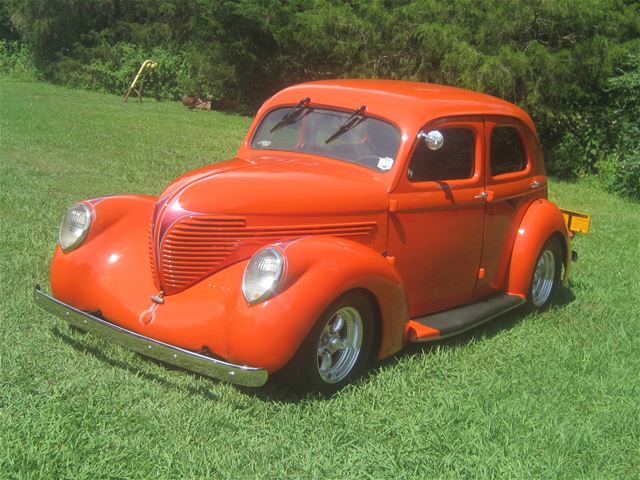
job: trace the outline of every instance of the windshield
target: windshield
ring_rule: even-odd
[[[350,112],[302,106],[277,108],[267,113],[256,130],[251,143],[252,148],[260,150],[280,150],[313,154],[351,162],[382,172],[390,170],[394,164],[400,141],[400,133],[393,125],[377,118],[365,114],[358,117],[357,121],[345,131],[344,127],[340,134],[336,134],[355,113]],[[300,108],[300,114],[285,116],[296,108]]]

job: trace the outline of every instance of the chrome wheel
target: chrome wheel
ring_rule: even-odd
[[[317,366],[319,374],[324,382],[332,384],[339,382],[349,375],[356,363],[361,351],[363,340],[363,323],[361,313],[355,308],[347,306],[339,309],[327,322],[321,334],[317,347]]]
[[[531,290],[531,301],[535,307],[540,307],[546,303],[553,289],[556,278],[556,262],[554,254],[551,250],[544,250],[539,258],[534,271]]]

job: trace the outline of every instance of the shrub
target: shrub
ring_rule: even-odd
[[[41,77],[33,62],[33,58],[26,46],[18,42],[11,42],[0,39],[0,75],[2,75],[25,81],[32,81],[40,79]]]
[[[617,74],[608,79],[599,96],[592,98],[590,105],[574,107],[575,113],[566,116],[560,138],[552,152],[548,156],[551,171],[563,177],[579,177],[595,173],[609,190],[628,196],[640,199],[640,126],[638,122],[640,115],[640,44],[631,44],[627,55],[620,64]]]
[[[213,45],[206,47],[190,45],[183,52],[184,63],[177,76],[177,88],[182,95],[198,96],[215,100],[234,98],[237,96],[237,86],[234,82],[236,75],[234,68],[225,61],[220,45]]]
[[[278,89],[300,81],[339,77],[393,78],[449,84],[496,95],[524,107],[536,121],[549,163],[549,172],[564,176],[598,175],[612,179],[614,165],[626,165],[624,172],[633,171],[632,152],[638,152],[633,125],[640,116],[640,60],[640,2],[627,0],[592,0],[580,2],[469,0],[434,1],[364,0],[226,0],[209,1],[158,0],[152,1],[0,0],[0,38],[23,41],[46,78],[80,87],[123,94],[143,60],[151,57],[159,66],[145,76],[145,93],[160,98],[176,98],[184,94],[230,100],[245,113],[250,113]],[[33,72],[28,56],[11,54],[11,70]],[[631,178],[621,172],[617,180]]]
[[[607,131],[600,127],[598,115],[591,112],[568,114],[563,125],[564,130],[561,135],[560,140],[555,147],[549,154],[547,160],[551,171],[556,175],[567,178],[577,178],[595,172],[597,164],[606,156],[608,147],[607,136]]]
[[[609,79],[607,91],[610,107],[605,111],[607,126],[602,128],[609,136],[611,155],[602,163],[601,174],[604,178],[607,187],[611,190],[633,198],[640,199],[640,125],[637,121],[640,117],[640,44],[636,51],[629,55],[622,67],[621,74]]]
[[[640,147],[636,149],[624,152],[616,152],[605,159],[600,165],[600,174],[604,184],[609,190],[631,198],[640,199]]]
[[[157,68],[145,70],[143,94],[161,99],[178,99],[181,93],[177,83],[184,69],[184,61],[180,56],[169,52],[165,48],[158,47],[151,50],[147,50],[139,46],[123,42],[119,42],[112,46],[102,43],[93,47],[85,47],[78,44],[72,54],[61,58],[52,68],[52,75],[54,80],[80,88],[105,91],[110,93],[123,94],[131,83],[141,65],[146,59],[150,59],[157,63]]]

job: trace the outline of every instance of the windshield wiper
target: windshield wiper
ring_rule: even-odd
[[[342,125],[342,126],[325,141],[325,145],[329,143],[358,124],[365,119],[363,115],[366,109],[366,105],[360,105],[355,111]]]
[[[310,102],[310,97],[305,97],[295,106],[291,110],[285,114],[283,118],[271,128],[270,133],[271,133],[285,126],[295,122],[306,108],[307,108]]]

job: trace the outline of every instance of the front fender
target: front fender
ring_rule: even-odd
[[[51,267],[51,285],[54,297],[84,311],[100,311],[103,318],[148,337],[194,351],[206,349],[233,363],[268,369],[270,373],[284,366],[293,356],[321,313],[335,298],[352,289],[365,289],[374,297],[380,312],[381,342],[379,357],[389,356],[402,348],[404,339],[403,327],[407,319],[407,302],[398,274],[387,259],[369,247],[352,241],[330,237],[310,237],[280,244],[287,257],[287,272],[276,295],[266,301],[253,305],[247,304],[241,291],[242,277],[248,260],[243,260],[219,271],[181,292],[165,296],[162,304],[153,303],[150,297],[157,292],[149,263],[148,224],[153,208],[153,199],[139,198],[126,203],[122,200],[111,200],[113,209],[107,212],[109,199],[96,206],[96,219],[103,219],[81,247],[66,254],[57,248]]]
[[[103,304],[108,303],[119,304],[118,299],[132,297],[139,290],[148,298],[149,292],[156,293],[149,261],[148,228],[153,210],[155,197],[132,195],[124,195],[98,198],[84,202],[92,209],[93,220],[86,238],[78,248],[66,253],[58,245],[53,256],[50,271],[51,290],[56,298],[82,310],[91,311],[101,309]],[[123,312],[116,312],[117,319]],[[96,292],[104,292],[101,298]]]
[[[310,300],[315,299],[315,319],[319,316],[326,306],[342,294],[354,289],[363,289],[369,292],[375,300],[380,314],[381,340],[379,357],[384,358],[402,349],[404,338],[404,326],[408,318],[408,304],[399,273],[385,257],[366,246],[349,240],[326,237],[309,237],[294,242],[284,247],[289,259],[289,273],[285,288],[310,289],[306,296]]]
[[[233,320],[227,331],[227,354],[232,361],[241,361],[250,365],[261,366],[272,371],[284,366],[293,356],[318,318],[330,303],[342,294],[354,289],[365,289],[374,298],[380,313],[381,341],[377,356],[384,358],[402,349],[404,338],[404,325],[407,320],[407,303],[398,273],[384,257],[368,247],[352,241],[330,237],[308,237],[280,244],[285,253],[287,261],[286,275],[276,295],[264,302],[249,306],[240,294],[238,298]]]
[[[85,201],[85,202],[92,210],[94,218],[87,237],[83,245],[87,244],[94,237],[101,234],[105,230],[115,227],[121,222],[125,222],[133,216],[143,215],[145,224],[151,221],[151,214],[157,197],[142,195],[116,195],[101,197]]]
[[[523,298],[527,298],[535,264],[545,242],[553,235],[557,235],[561,239],[564,256],[565,278],[569,268],[571,251],[569,235],[562,215],[557,206],[547,199],[540,199],[533,202],[528,208],[519,226],[511,255],[507,291]]]

